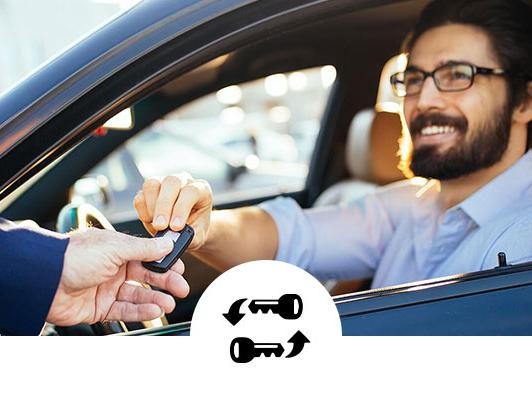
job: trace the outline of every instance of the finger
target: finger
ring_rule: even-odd
[[[133,204],[136,211],[141,221],[144,222],[150,223],[152,219],[150,217],[150,213],[149,213],[144,194],[141,190],[135,196],[133,200]]]
[[[177,272],[181,267],[176,264],[167,272],[162,274],[147,270],[138,261],[128,264],[127,279],[152,285],[169,292],[173,295],[179,298],[184,298],[189,294],[190,288],[188,284],[181,274]]]
[[[175,307],[175,301],[173,297],[162,292],[140,286],[124,283],[121,287],[118,293],[117,300],[137,304],[153,304],[157,305],[166,313],[172,312]]]
[[[155,205],[154,214],[154,227],[158,230],[162,230],[167,228],[170,222],[170,219],[173,207],[180,193],[180,191],[185,182],[178,176],[168,176],[163,179],[157,200]]]
[[[198,180],[190,183],[183,187],[176,202],[175,203],[172,214],[172,221],[170,227],[175,230],[183,229],[184,225],[189,220],[192,209],[196,209],[200,215],[204,212],[210,213],[212,202],[212,194],[210,191],[210,187],[203,182]],[[195,219],[199,218],[200,216],[196,214]]]
[[[156,230],[151,224],[152,220],[150,216],[144,195],[142,190],[135,195],[133,202],[134,207],[140,220],[143,224],[147,231],[151,234],[155,234]]]
[[[163,316],[163,311],[159,306],[154,304],[135,304],[127,302],[117,301],[112,305],[106,318],[110,320],[120,320],[125,322],[148,321]]]
[[[118,256],[117,264],[120,265],[130,261],[155,261],[165,256],[170,253],[174,246],[174,242],[169,237],[151,238],[141,238],[128,235],[117,232],[106,231],[108,236],[106,245],[113,256]]]
[[[193,222],[189,219],[189,224],[194,230],[194,235],[193,239],[189,245],[186,251],[194,251],[202,247],[206,240],[207,234],[209,228],[210,220],[210,216],[203,216],[197,220]]]
[[[178,259],[172,266],[170,269],[175,272],[181,275],[183,275],[185,268],[183,261],[180,259]]]
[[[156,202],[159,194],[160,186],[160,182],[156,179],[147,179],[143,185],[143,192],[147,208],[148,216],[152,222],[154,217],[153,210],[154,212]]]

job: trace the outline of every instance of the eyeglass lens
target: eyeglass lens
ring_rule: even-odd
[[[471,86],[474,74],[472,66],[464,64],[458,64],[454,65],[446,65],[438,68],[432,73],[435,83],[439,90],[444,91],[453,91],[464,90]],[[403,79],[398,78],[394,83],[396,91],[399,95],[412,95],[420,93],[425,79],[427,75],[424,72],[416,70],[409,70],[404,72]]]

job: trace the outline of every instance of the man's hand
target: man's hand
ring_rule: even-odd
[[[155,179],[148,179],[144,182],[143,189],[134,197],[134,206],[145,227],[153,236],[156,232],[169,228],[176,231],[184,228],[185,223],[191,225],[195,232],[195,236],[188,249],[192,251],[196,250],[204,244],[208,235],[213,204],[212,193],[210,186],[206,181],[192,178],[188,173],[184,173],[165,177],[161,182]]]
[[[144,268],[139,261],[154,261],[170,253],[174,244],[170,238],[150,239],[133,237],[116,232],[91,228],[87,231],[74,233],[71,237],[65,254],[63,270],[59,285],[47,318],[48,322],[58,325],[65,326],[81,323],[93,323],[105,320],[140,321],[150,320],[172,311],[176,305],[173,297],[167,294],[126,282],[133,281],[149,284],[165,290],[177,297],[186,297],[189,292],[189,286],[182,276],[184,266],[180,259],[166,274],[154,273]]]

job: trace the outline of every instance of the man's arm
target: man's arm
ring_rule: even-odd
[[[29,335],[37,335],[41,330],[55,294],[61,276],[65,251],[68,244],[68,237],[40,229],[26,229],[4,220],[0,219],[0,334]]]
[[[350,207],[341,209],[331,208],[303,210],[294,200],[286,198],[263,203],[259,206],[212,212],[212,195],[209,185],[205,181],[193,179],[186,175],[166,177],[162,182],[152,179],[146,181],[142,190],[135,197],[134,204],[140,219],[150,233],[166,229],[180,230],[186,222],[193,226],[196,235],[188,250],[205,262],[222,271],[247,261],[262,259],[275,259],[298,265],[320,279],[348,279],[372,276],[393,230],[393,225],[389,218],[387,208],[374,196],[366,197]]]
[[[278,242],[278,234],[275,223],[269,214],[258,207],[246,207],[238,209],[213,211],[208,236],[204,244],[191,253],[206,263],[221,271],[225,271],[231,267],[249,261],[265,259],[270,260],[275,258]]]

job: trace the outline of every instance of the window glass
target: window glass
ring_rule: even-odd
[[[102,210],[112,222],[117,222],[132,212],[132,199],[146,177],[160,177],[185,171],[197,178],[206,179],[212,186],[215,204],[248,199],[261,196],[302,190],[305,185],[310,160],[313,153],[322,115],[336,72],[333,66],[324,66],[283,74],[277,74],[239,85],[230,86],[196,100],[168,114],[142,131],[98,165],[85,177],[83,185],[78,182],[74,187],[73,193],[75,201],[89,201]],[[98,184],[87,184],[87,179]]]

